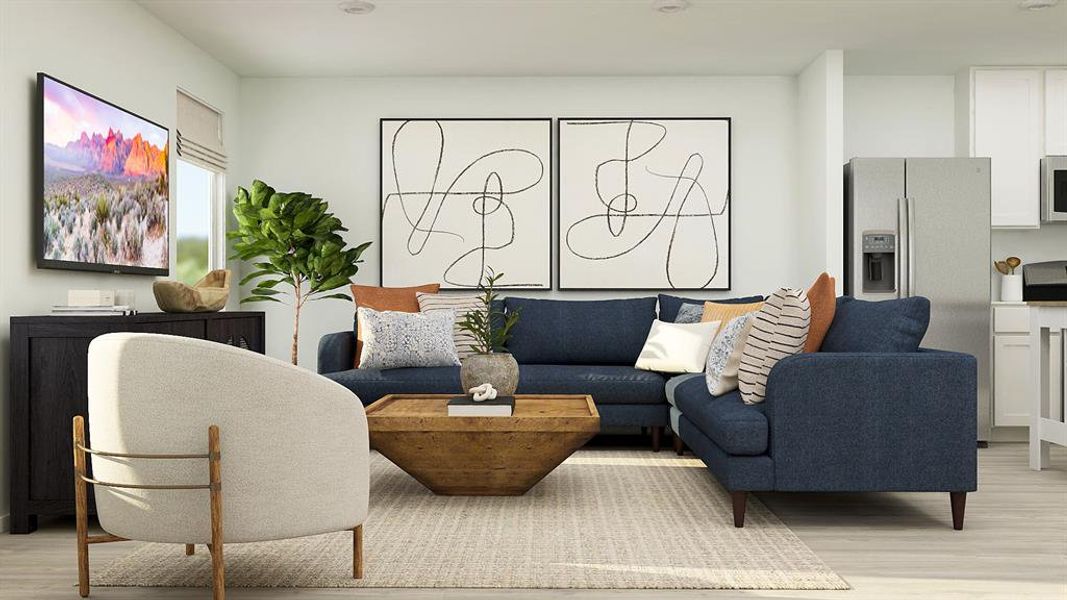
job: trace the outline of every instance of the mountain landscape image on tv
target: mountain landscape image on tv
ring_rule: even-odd
[[[41,166],[42,183],[40,266],[154,274],[167,274],[169,266],[168,214],[169,194],[168,169],[168,129],[43,74],[38,74],[38,83],[41,102],[42,147]]]

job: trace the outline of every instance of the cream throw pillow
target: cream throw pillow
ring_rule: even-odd
[[[726,324],[715,338],[707,359],[705,373],[706,382],[709,392],[714,396],[721,396],[738,388],[738,373],[742,355],[748,335],[754,321],[754,314],[750,313],[735,317]]]
[[[655,320],[635,366],[638,369],[668,373],[698,373],[704,370],[706,360],[716,332],[719,326],[719,322],[693,323],[673,323]]]
[[[485,311],[485,306],[480,297],[476,295],[453,295],[438,293],[427,293],[417,292],[416,296],[421,313],[430,313],[444,311],[455,311],[455,321],[453,337],[458,357],[462,360],[476,352],[472,347],[476,342],[475,336],[459,327],[469,311]]]
[[[781,288],[768,298],[763,308],[755,314],[752,328],[746,339],[739,370],[739,386],[744,403],[749,404],[761,403],[765,400],[768,377],[771,370],[780,359],[802,352],[808,335],[811,313],[809,301],[804,290]]]

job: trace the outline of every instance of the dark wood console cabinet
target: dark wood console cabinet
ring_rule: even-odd
[[[42,316],[12,317],[10,329],[10,365],[11,533],[30,533],[36,529],[38,515],[74,515],[73,457],[71,423],[73,416],[87,413],[87,352],[90,341],[100,335],[113,332],[144,332],[168,334],[210,340],[264,353],[264,312],[219,312],[187,314],[146,313],[130,316]]]

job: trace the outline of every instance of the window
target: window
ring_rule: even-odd
[[[177,94],[177,118],[176,139],[177,165],[175,227],[177,241],[175,277],[180,281],[193,285],[210,270],[225,267],[225,214],[224,210],[226,158],[222,142],[222,115],[206,104],[179,90]]]
[[[177,250],[175,278],[191,286],[213,268],[212,260],[214,221],[213,216],[215,204],[216,176],[215,172],[179,158],[177,162],[176,226]]]

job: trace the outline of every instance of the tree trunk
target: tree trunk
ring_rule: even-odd
[[[294,302],[294,325],[291,349],[291,362],[294,366],[298,364],[298,349],[299,331],[301,304],[298,302]]]

